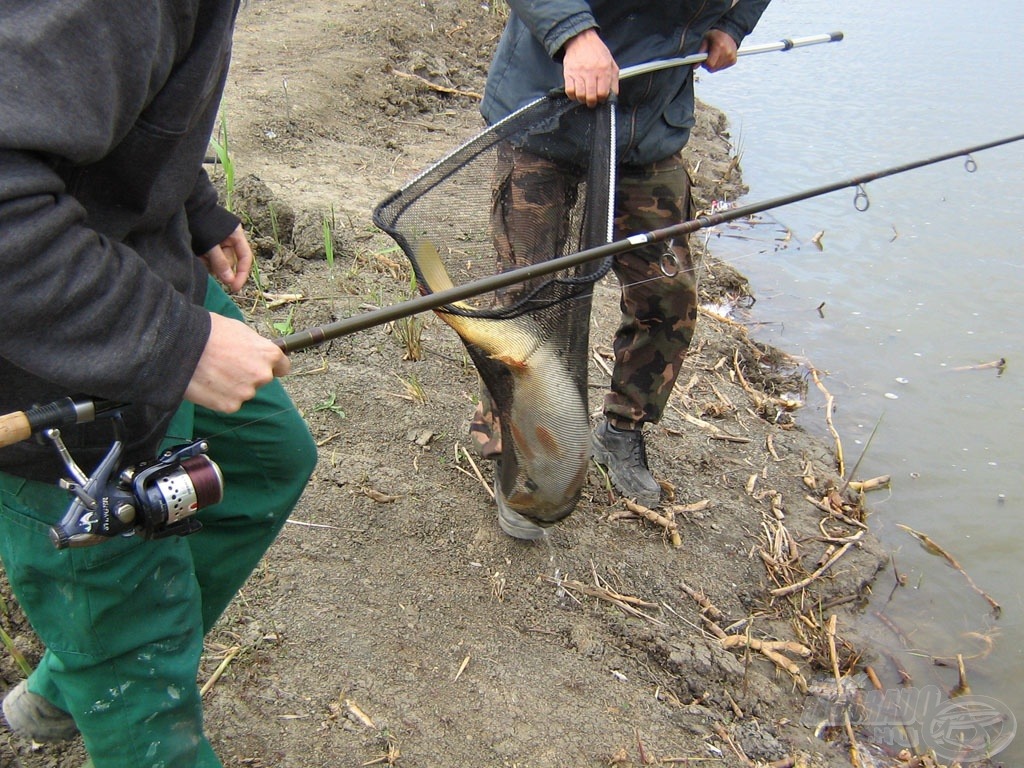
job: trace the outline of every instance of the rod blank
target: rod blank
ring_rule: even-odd
[[[387,307],[288,335],[274,341],[286,353],[309,348],[335,338],[429,310],[435,310],[462,300],[577,266],[589,261],[619,254],[647,244],[665,240],[843,189],[860,186],[868,182],[958,157],[969,157],[972,153],[1024,140],[1024,133],[872,172],[806,190],[711,214],[661,229],[634,235],[627,238],[546,261],[475,280],[446,290],[424,295]]]

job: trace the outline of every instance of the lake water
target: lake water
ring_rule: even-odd
[[[1024,141],[972,155],[978,169],[969,174],[959,158],[866,184],[871,208],[857,212],[852,188],[774,210],[767,224],[714,240],[711,247],[750,277],[757,300],[751,315],[759,338],[806,358],[829,376],[823,381],[836,400],[835,421],[849,468],[864,454],[856,476],[892,475],[892,489],[870,494],[871,527],[893,553],[907,585],[895,590],[892,568],[880,576],[865,620],[880,645],[912,673],[914,687],[936,685],[947,691],[957,683],[955,670],[931,663],[931,656],[975,656],[992,644],[991,654],[966,661],[972,693],[997,698],[1015,713],[1024,731],[1024,537],[1018,527],[1024,520],[1024,315],[1019,304],[1024,295]],[[870,1],[851,3],[775,0],[748,45],[842,30],[845,41],[742,58],[733,70],[699,76],[698,96],[728,113],[751,203],[1023,133],[1024,103],[1019,90],[1024,71],[1024,2]],[[1003,606],[1000,619],[959,572],[920,546],[899,524],[923,531],[956,558],[975,583]],[[823,406],[813,388],[802,426],[826,436]],[[1009,765],[1024,765],[1023,734],[998,756]],[[897,682],[895,667],[882,655],[875,664],[887,687]],[[1006,358],[1003,375],[993,369],[955,370]],[[775,251],[773,237],[789,229],[788,247]],[[810,241],[822,230],[821,251]]]

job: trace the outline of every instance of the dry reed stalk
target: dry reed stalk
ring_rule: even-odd
[[[674,514],[670,512],[670,516],[663,515],[649,508],[625,498],[624,503],[629,511],[663,528],[669,536],[672,544],[674,548],[680,548],[682,545],[681,535],[679,534],[678,527],[673,518]]]
[[[703,592],[699,593],[689,586],[684,582],[680,582],[681,589],[701,607],[701,612],[717,622],[726,618],[722,611],[715,606]]]
[[[267,300],[266,309],[272,309],[287,304],[305,301],[306,297],[300,293],[283,293],[279,294],[264,292],[263,297]]]
[[[835,444],[835,449],[838,469],[838,473],[841,477],[845,477],[845,465],[841,441],[838,433],[834,426],[832,418],[832,414],[834,407],[834,398],[830,392],[825,388],[820,379],[818,370],[811,366],[810,371],[812,379],[817,387],[824,395],[826,399],[825,419],[827,428],[832,436]]]
[[[408,73],[392,68],[391,73],[399,77],[411,79],[432,90],[449,94],[469,97],[478,100],[483,99],[482,94],[476,92],[463,90],[440,85],[434,83],[429,80],[418,75]]]
[[[683,505],[672,505],[666,509],[669,510],[674,514],[685,514],[707,510],[710,506],[710,500],[705,499],[698,501]]]
[[[200,697],[205,696],[207,692],[211,690],[226,670],[232,660],[236,658],[242,650],[241,646],[236,645],[229,648],[220,663],[200,690]]]
[[[730,649],[748,647],[753,650],[761,652],[766,651],[777,653],[787,653],[797,655],[803,658],[809,658],[812,654],[811,649],[795,641],[771,640],[762,640],[744,635],[729,635],[721,641],[723,648]]]
[[[848,515],[842,511],[842,507],[837,508],[832,504],[835,500],[831,494],[825,496],[823,500],[819,500],[805,495],[805,499],[814,506],[827,514],[848,524],[866,531],[868,527],[866,524]],[[827,503],[824,499],[828,499]]]
[[[789,595],[802,590],[818,578],[840,559],[852,545],[863,536],[864,531],[860,531],[831,556],[821,567],[817,569],[808,577],[790,585],[771,590],[772,595],[778,597]]]
[[[997,360],[975,365],[955,367],[947,370],[952,372],[976,371],[981,370],[996,369],[1001,375],[1006,367],[1006,358],[1001,358]]]
[[[461,663],[455,675],[453,682],[457,682],[460,677],[468,666],[471,660],[471,656],[467,654]]]
[[[739,384],[754,403],[758,410],[763,409],[765,405],[773,405],[783,411],[792,411],[804,406],[800,401],[766,395],[750,385],[743,374],[740,365],[738,348],[734,353],[732,370]]]
[[[378,728],[370,716],[365,713],[355,702],[349,699],[344,699],[343,704],[345,710],[348,715],[365,727],[374,729]]]
[[[718,736],[723,739],[733,751],[736,756],[744,766],[755,766],[755,764],[735,742],[723,725],[719,723],[714,723],[713,728]]]
[[[971,695],[971,689],[968,683],[964,660],[962,654],[957,654],[958,683],[950,692],[950,697],[953,698],[960,696]]]
[[[565,590],[574,590],[583,594],[605,600],[615,605],[628,614],[644,619],[661,626],[668,626],[665,622],[642,611],[639,607],[650,608],[658,608],[656,604],[634,597],[620,594],[606,587],[589,585],[575,580],[563,580],[542,573],[542,579],[555,584]]]
[[[609,365],[605,361],[599,352],[595,351],[592,357],[594,361],[610,379],[612,376],[612,371]]]
[[[977,585],[955,558],[926,534],[903,524],[897,524],[897,526],[919,540],[923,547],[932,554],[938,555],[945,559],[948,564],[964,576],[971,588],[985,599],[992,609],[996,619],[1001,615],[1001,605]]]
[[[891,479],[890,475],[882,475],[877,477],[862,481],[850,481],[847,486],[852,490],[859,493],[867,492],[881,488],[885,488],[889,487],[891,483]]]

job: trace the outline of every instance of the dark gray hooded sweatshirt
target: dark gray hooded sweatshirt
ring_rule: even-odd
[[[228,236],[239,221],[217,205],[215,191],[202,168],[227,73],[236,0],[136,0],[114,3],[103,0],[9,0],[0,4],[0,281],[4,295],[0,351],[0,414],[65,397],[85,396],[133,403],[126,416],[131,457],[150,458],[194,371],[210,332],[209,314],[202,308],[207,279],[204,263],[196,257]],[[0,451],[0,471],[51,483],[61,472],[53,447],[27,441]],[[101,421],[62,431],[74,456],[88,473],[110,443],[111,424]]]

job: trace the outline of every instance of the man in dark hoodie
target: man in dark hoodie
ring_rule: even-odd
[[[693,67],[676,67],[619,81],[619,68],[706,51],[705,69],[714,72],[735,64],[738,44],[756,25],[769,0],[659,0],[652,2],[609,0],[507,0],[512,12],[490,67],[482,107],[483,116],[491,125],[555,88],[564,88],[567,96],[592,107],[618,94],[617,148],[618,180],[615,201],[615,237],[619,238],[668,226],[690,218],[690,183],[681,153],[695,121]],[[652,244],[617,256],[613,266],[621,286],[622,319],[614,340],[615,364],[603,418],[593,433],[593,453],[620,493],[650,507],[659,504],[661,487],[648,468],[643,427],[660,419],[692,338],[697,316],[697,267],[684,236],[667,244]],[[537,227],[523,225],[523,217],[536,217],[563,182],[556,164],[520,150],[510,154],[495,193],[493,216],[514,247],[516,231],[536,231]],[[500,435],[485,392],[470,429],[484,456],[500,455]],[[501,529],[518,538],[535,538],[542,531],[530,521],[499,506]],[[531,253],[513,254],[512,263],[530,263]],[[557,215],[557,205],[551,205],[549,215]]]
[[[221,765],[204,735],[196,675],[205,635],[271,544],[300,495],[316,462],[316,449],[306,426],[275,377],[287,374],[290,362],[274,343],[254,332],[212,274],[234,292],[246,281],[253,258],[238,219],[221,207],[203,165],[226,77],[238,0],[166,0],[112,4],[98,0],[15,0],[0,7],[0,280],[5,292],[5,328],[0,343],[0,415],[71,395],[132,404],[123,411],[125,466],[154,458],[161,445],[205,436],[224,477],[224,501],[196,513],[204,528],[195,534],[156,539],[122,535],[91,547],[57,550],[47,536],[72,499],[57,483],[66,472],[52,443],[27,441],[0,450],[0,556],[13,591],[47,650],[36,670],[4,698],[3,711],[14,732],[41,741],[65,740],[80,732],[95,768],[213,768]],[[113,442],[111,419],[61,429],[70,454],[88,471]]]

